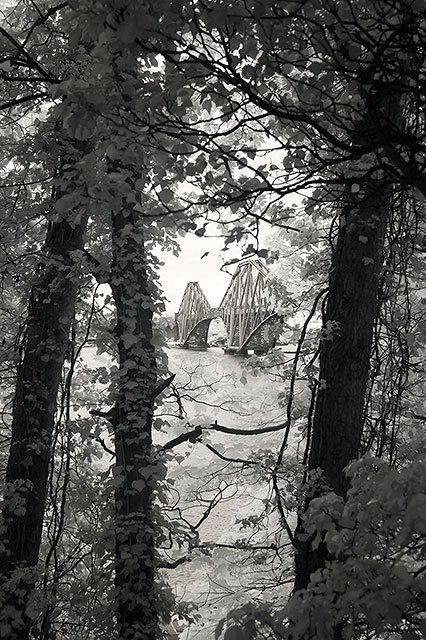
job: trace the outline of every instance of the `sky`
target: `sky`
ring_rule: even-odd
[[[177,313],[187,283],[191,281],[198,281],[207,299],[212,307],[218,307],[231,279],[231,275],[235,269],[235,264],[228,267],[229,274],[219,269],[229,259],[239,257],[241,250],[237,247],[223,252],[223,238],[201,238],[192,234],[186,236],[179,241],[181,246],[181,255],[177,258],[170,252],[164,252],[160,254],[160,258],[165,264],[160,270],[160,281],[167,299],[166,308],[167,313]],[[209,252],[207,256],[200,258],[205,252]]]

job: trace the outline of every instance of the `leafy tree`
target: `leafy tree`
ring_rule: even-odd
[[[158,637],[157,611],[154,578],[154,526],[152,520],[153,479],[160,471],[152,456],[152,417],[154,401],[164,388],[161,382],[158,388],[152,324],[154,286],[148,268],[144,245],[163,235],[173,237],[174,227],[168,231],[166,222],[150,229],[151,220],[164,216],[164,209],[172,194],[165,186],[168,177],[163,176],[159,199],[150,198],[156,209],[141,199],[141,192],[156,175],[157,168],[148,157],[141,167],[139,151],[146,150],[146,127],[142,125],[140,114],[151,105],[152,92],[158,95],[162,73],[154,70],[155,60],[142,61],[139,37],[154,33],[158,20],[166,27],[160,6],[101,2],[51,8],[32,20],[30,10],[19,24],[25,45],[4,29],[3,35],[12,49],[5,52],[6,78],[16,95],[31,82],[47,85],[55,104],[50,109],[50,118],[72,149],[94,149],[89,161],[62,151],[50,158],[53,173],[60,173],[55,183],[55,212],[69,231],[58,235],[57,222],[54,218],[48,236],[53,239],[54,257],[69,250],[55,247],[59,236],[70,242],[74,257],[83,261],[86,271],[90,265],[98,279],[106,278],[111,286],[117,314],[114,335],[118,343],[119,372],[113,408],[108,416],[115,432],[116,457],[115,474],[116,601],[118,628],[121,637]],[[50,424],[45,426],[47,439],[37,503],[37,537],[27,564],[32,569],[37,563],[43,519],[57,395],[78,284],[60,265],[59,271],[71,289],[58,285],[60,298],[54,298],[49,281],[45,287],[45,299],[36,300],[53,324],[60,324],[62,342],[51,392],[40,404],[47,402]],[[108,230],[113,253],[110,274],[93,256],[83,249],[82,240],[74,242],[74,234],[80,237],[87,223],[87,194],[100,209],[95,223]],[[49,49],[39,35],[40,26],[54,36],[60,62],[57,78],[46,71],[43,62],[50,66]],[[37,92],[4,101],[4,110],[43,97],[46,93]],[[5,607],[6,627],[24,625],[26,635],[32,620],[20,620],[16,612]],[[37,361],[49,373],[50,358],[43,341],[37,340]],[[6,548],[5,578],[20,560],[11,556]],[[84,171],[81,194],[72,182],[63,180],[62,167],[78,183]],[[19,607],[24,612],[35,575],[34,570]],[[168,3],[167,19],[174,28],[177,8]],[[41,631],[48,634],[51,614],[47,610]],[[22,77],[14,78],[13,69],[21,65],[26,70]],[[63,39],[67,34],[72,53],[70,64],[66,57],[69,50]],[[56,292],[55,263],[49,272]],[[40,429],[33,428],[33,440],[40,437]],[[30,375],[37,375],[37,370],[31,362]],[[67,303],[66,312],[61,313],[60,302]],[[65,465],[69,467],[69,441]],[[53,29],[50,20],[53,15],[57,21]],[[43,330],[50,330],[42,316]],[[5,507],[6,522],[12,521]],[[49,129],[41,123],[45,136]],[[42,53],[37,57],[35,52],[39,46]],[[15,408],[14,417],[21,425]],[[37,79],[30,74],[37,69]],[[60,521],[58,536],[64,526]],[[62,498],[66,501],[66,486]],[[67,471],[64,482],[69,483]],[[59,507],[52,502],[53,511]]]
[[[322,473],[320,483],[305,503],[305,510],[316,493],[333,489],[343,497],[349,487],[344,471],[350,461],[360,455],[374,326],[378,311],[383,258],[389,251],[390,212],[406,197],[412,197],[414,188],[425,194],[423,160],[419,152],[424,142],[421,111],[424,99],[420,58],[424,45],[423,3],[381,2],[370,5],[345,1],[337,3],[319,2],[291,3],[270,7],[262,3],[200,3],[195,6],[187,35],[180,40],[178,52],[164,54],[195,83],[203,77],[202,105],[212,127],[180,117],[181,129],[210,152],[210,164],[205,173],[206,188],[198,203],[211,207],[257,206],[262,218],[286,224],[288,212],[275,206],[283,197],[300,189],[319,187],[313,197],[309,197],[306,213],[315,215],[315,202],[326,199],[337,220],[332,228],[332,258],[320,353],[320,369],[317,383],[308,468]],[[296,589],[307,587],[311,575],[332,559],[325,544],[312,548],[312,539],[299,537],[296,559]],[[263,137],[261,146],[233,146],[231,132],[238,121],[238,129]],[[180,106],[193,98],[176,72],[173,89],[181,94]],[[268,145],[280,162],[263,162]],[[338,638],[343,631],[337,621],[333,632]],[[221,128],[213,129],[215,117],[221,122]],[[282,175],[281,161],[289,175]],[[278,459],[282,461],[285,440]]]
[[[368,499],[362,462],[346,477],[347,463],[373,447],[394,469],[403,451],[404,429],[397,430],[398,413],[413,380],[409,349],[422,334],[422,312],[405,314],[403,308],[413,300],[421,208],[419,193],[425,194],[422,55],[425,41],[423,3],[385,0],[373,3],[319,0],[270,4],[259,1],[201,2],[192,4],[111,0],[28,7],[19,21],[20,38],[3,28],[2,77],[4,84],[3,111],[9,118],[46,98],[53,101],[44,124],[36,123],[36,158],[54,174],[53,180],[43,168],[42,179],[54,187],[52,217],[40,279],[41,298],[34,288],[23,365],[40,330],[35,320],[59,324],[58,305],[66,307],[50,398],[48,439],[52,439],[56,398],[78,284],[77,258],[99,281],[110,284],[117,317],[112,331],[98,314],[99,329],[117,355],[118,375],[111,382],[110,411],[94,411],[110,425],[106,450],[114,443],[116,459],[114,470],[115,589],[103,583],[116,602],[119,637],[153,638],[159,635],[154,546],[167,523],[154,515],[154,486],[164,471],[152,452],[154,405],[171,380],[158,381],[160,354],[155,345],[154,312],[159,310],[155,288],[156,260],[150,250],[159,240],[171,245],[178,230],[194,228],[194,212],[205,214],[197,235],[204,235],[209,219],[223,223],[228,244],[252,233],[249,254],[258,251],[260,221],[300,234],[299,244],[313,244],[316,227],[325,229],[314,264],[323,269],[331,255],[327,297],[323,303],[325,274],[306,264],[301,267],[313,283],[303,294],[313,299],[290,366],[274,354],[258,366],[278,366],[287,380],[283,436],[273,468],[261,461],[259,474],[268,476],[282,529],[296,549],[296,597],[275,618],[264,608],[242,607],[225,633],[227,640],[261,634],[343,638],[352,633],[376,634],[393,629],[406,614],[379,625],[362,597],[350,609],[351,588],[338,604],[339,585],[366,556],[383,553],[381,515],[372,540],[363,529],[360,508],[349,482]],[[293,423],[305,415],[306,450],[303,459],[309,471],[302,490],[301,512],[296,538],[288,522],[283,486]],[[62,506],[72,493],[69,486],[72,435],[68,418],[59,430],[57,478],[63,478]],[[406,601],[407,634],[421,631],[418,575],[403,575],[413,597]],[[51,549],[62,546],[64,567],[69,540],[62,516],[55,520],[56,497],[51,484]],[[306,340],[310,322],[322,303],[320,350],[311,349]],[[349,558],[343,551],[347,521],[366,543]],[[39,538],[51,445],[47,444],[37,511]],[[398,523],[392,521],[385,533],[393,543],[388,576],[398,563]],[[27,371],[48,373],[49,353],[39,341],[32,353],[42,356]],[[418,564],[422,527],[415,524],[417,537],[401,551]],[[287,202],[287,196],[302,191],[306,195],[302,217]],[[253,468],[255,460],[216,451],[226,462]],[[82,417],[76,422],[82,439],[101,432],[92,417],[87,431]],[[164,448],[198,438],[204,429],[198,425]],[[310,407],[297,399],[299,376],[307,383]],[[81,249],[90,197],[89,254]],[[48,637],[55,605],[46,608],[41,631]],[[399,517],[410,522],[417,505],[403,505]],[[396,478],[392,470],[374,485],[381,491]],[[91,567],[100,574],[111,548]],[[299,603],[320,615],[299,617]],[[51,588],[60,593],[57,560]],[[335,604],[333,620],[324,622],[324,610]],[[26,157],[36,183],[40,172]],[[50,290],[59,277],[64,279],[64,288]],[[46,150],[39,132],[54,143]],[[34,567],[39,550],[34,548],[29,566]],[[179,199],[174,193],[176,180],[181,182]],[[34,206],[40,186],[29,197]],[[28,588],[18,607],[25,609]],[[416,384],[421,384],[422,370],[418,366]],[[356,579],[361,583],[367,575],[360,570]],[[393,617],[384,605],[380,615]],[[27,478],[26,453],[21,460]],[[280,285],[281,304],[287,295]],[[7,143],[17,148],[13,135]]]
[[[69,336],[80,278],[80,259],[88,217],[84,180],[84,161],[88,151],[87,145],[71,140],[54,119],[39,126],[34,138],[36,155],[34,159],[42,164],[45,176],[50,174],[51,201],[45,199],[43,203],[49,223],[37,273],[32,283],[24,335],[20,348],[20,359],[17,365],[11,429],[11,444],[6,473],[6,487],[3,504],[1,567],[2,593],[2,633],[27,638],[29,625],[26,609],[36,576],[34,569],[37,563],[41,540],[58,391],[61,379],[62,366],[69,349]],[[9,65],[13,70],[20,66],[20,59],[26,51],[10,36],[11,53]],[[63,213],[64,200],[71,190],[74,194],[74,204],[66,217]],[[28,54],[26,70],[35,65],[41,73],[42,67]],[[16,188],[19,199],[19,190],[25,186],[18,181]],[[50,144],[50,156],[45,156],[46,144]],[[20,159],[27,172],[31,172],[31,167]],[[16,99],[13,106],[22,101]],[[22,82],[29,82],[25,76]]]

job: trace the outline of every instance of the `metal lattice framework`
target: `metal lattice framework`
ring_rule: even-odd
[[[226,347],[226,351],[234,353],[244,353],[251,349],[258,351],[266,351],[273,342],[273,337],[270,329],[276,318],[276,313],[271,309],[266,296],[266,288],[269,272],[260,260],[248,259],[239,264],[224,296],[219,308],[215,309],[210,306],[198,282],[191,282],[187,284],[179,310],[175,317],[178,327],[180,344],[184,347],[204,348],[208,346],[207,339],[210,323],[215,318],[222,316],[228,336]]]
[[[198,282],[189,282],[186,287],[179,309],[175,317],[178,326],[179,334],[179,341],[182,346],[203,348],[207,347],[207,337],[209,325],[213,318],[218,316],[217,310],[212,309]]]
[[[219,308],[228,334],[227,351],[243,352],[249,349],[260,350],[266,350],[270,344],[270,327],[276,318],[276,313],[271,309],[266,296],[266,286],[270,272],[260,260],[248,259],[238,265]]]

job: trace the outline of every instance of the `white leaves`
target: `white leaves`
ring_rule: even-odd
[[[307,592],[306,609],[315,613],[316,620],[328,611],[335,593],[342,593],[336,615],[343,617],[350,611],[352,616],[365,618],[376,631],[382,631],[388,624],[398,626],[410,604],[410,593],[417,593],[422,587],[422,579],[416,570],[423,558],[424,538],[426,533],[425,494],[426,475],[423,444],[418,453],[411,453],[411,460],[399,471],[390,469],[384,460],[369,456],[352,463],[347,469],[351,483],[346,502],[332,492],[311,501],[304,525],[305,532],[314,537],[314,547],[324,540],[329,551],[345,561],[331,563],[319,578],[322,590]],[[299,607],[295,619],[304,619]],[[300,605],[300,601],[294,601],[289,607]],[[296,612],[288,609],[291,619]]]

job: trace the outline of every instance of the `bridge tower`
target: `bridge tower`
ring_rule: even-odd
[[[246,354],[248,349],[252,349],[257,353],[265,352],[273,343],[273,337],[271,331],[271,326],[276,320],[277,315],[269,306],[266,295],[266,287],[269,271],[265,265],[258,259],[248,259],[239,263],[221,303],[219,307],[228,335],[225,352]]]
[[[189,282],[186,287],[178,312],[175,316],[179,331],[179,342],[182,347],[204,349],[208,348],[207,337],[209,326],[212,320],[220,315],[218,311],[211,308],[198,282]]]

